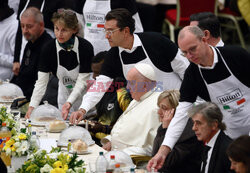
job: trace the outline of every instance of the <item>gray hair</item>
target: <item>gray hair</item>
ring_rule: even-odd
[[[33,16],[36,22],[41,23],[39,22],[44,22],[43,17],[43,15],[40,11],[40,10],[34,7],[30,7],[28,8],[23,12],[22,17],[28,17]]]
[[[187,26],[185,27],[179,32],[178,39],[180,39],[184,37],[186,31],[190,32],[191,33],[197,37],[197,39],[201,40],[203,36],[204,37],[205,36],[204,32],[197,26]]]
[[[188,112],[188,116],[192,118],[194,116],[197,114],[201,114],[206,120],[208,124],[209,125],[210,125],[214,122],[217,122],[218,124],[218,128],[222,130],[224,130],[226,129],[226,125],[222,122],[223,118],[223,115],[220,109],[215,103],[210,102],[206,102],[192,107]]]

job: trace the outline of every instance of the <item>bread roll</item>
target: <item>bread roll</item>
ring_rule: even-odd
[[[73,150],[78,152],[87,151],[88,147],[88,145],[84,142],[82,140],[78,139],[79,140],[75,140],[72,144]]]
[[[57,120],[50,122],[49,127],[49,131],[53,131],[52,132],[54,131],[59,132],[57,131],[62,131],[63,130],[67,127],[65,122],[60,120]]]

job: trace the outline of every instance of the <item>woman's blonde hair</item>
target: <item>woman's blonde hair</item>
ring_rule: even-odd
[[[63,23],[65,27],[70,29],[75,30],[78,32],[79,31],[79,27],[78,20],[76,15],[73,11],[64,9],[58,9],[58,11],[54,13],[53,14],[51,21],[55,24],[57,21],[58,23],[58,21]]]
[[[160,103],[163,99],[168,99],[169,103],[172,108],[176,108],[178,106],[179,102],[180,94],[179,90],[167,90],[163,92],[159,95],[157,103],[158,107]]]

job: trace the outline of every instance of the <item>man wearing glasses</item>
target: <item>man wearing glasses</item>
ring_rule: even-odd
[[[189,63],[184,57],[179,54],[177,46],[172,42],[159,33],[143,33],[133,34],[135,27],[135,22],[128,10],[124,9],[113,9],[105,16],[106,22],[104,27],[105,29],[106,37],[109,43],[112,48],[108,52],[107,58],[102,66],[101,75],[96,79],[96,83],[100,83],[108,87],[107,84],[112,82],[113,79],[120,76],[127,76],[127,72],[137,63],[145,63],[150,65],[153,67],[157,77],[157,90],[162,91],[168,89],[179,89],[185,71]],[[70,121],[73,123],[78,122],[84,117],[85,113],[101,99],[105,92],[88,92],[83,98],[83,102],[78,111],[71,114]]]
[[[248,134],[250,130],[250,77],[249,79],[250,70],[249,66],[250,62],[250,54],[242,48],[232,46],[215,48],[210,46],[208,44],[203,31],[198,26],[187,26],[180,31],[178,38],[178,44],[184,55],[188,60],[192,62],[186,71],[180,90],[181,95],[179,104],[174,117],[170,124],[163,143],[158,152],[150,161],[147,167],[149,171],[152,167],[158,169],[162,166],[166,157],[173,147],[180,136],[188,120],[187,111],[193,104],[198,96],[207,101],[211,101],[217,104],[224,115],[224,121],[227,127],[226,132],[227,135],[234,139],[244,134]]]

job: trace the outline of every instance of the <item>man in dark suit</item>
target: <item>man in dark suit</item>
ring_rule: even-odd
[[[232,139],[226,135],[223,131],[226,127],[224,123],[222,123],[223,115],[219,108],[216,104],[210,102],[206,102],[198,105],[189,110],[188,114],[192,118],[193,122],[193,129],[199,141],[203,141],[204,145],[204,150],[202,156],[201,173],[221,173],[234,172],[230,170],[230,162],[226,154],[226,150],[228,146],[232,141]]]

